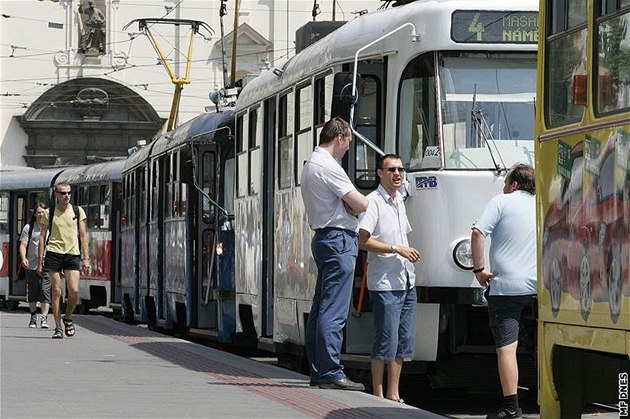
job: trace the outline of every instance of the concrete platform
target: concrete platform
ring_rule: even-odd
[[[383,418],[437,418],[441,416],[412,407],[376,398],[366,393],[311,388],[308,384],[308,377],[271,365],[244,358],[186,341],[152,332],[141,327],[129,325],[98,315],[75,316],[76,337],[52,340],[53,329],[28,329],[28,312],[0,312],[0,417],[4,419],[44,417],[55,418],[350,418],[362,419]],[[48,322],[53,326],[51,315]]]

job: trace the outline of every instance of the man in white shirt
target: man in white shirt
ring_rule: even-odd
[[[368,210],[359,217],[359,238],[360,248],[369,252],[367,276],[376,333],[371,356],[373,395],[384,398],[383,387],[385,364],[388,372],[387,399],[403,403],[399,393],[399,382],[404,359],[412,358],[414,348],[415,312],[417,301],[415,286],[415,270],[413,264],[419,260],[420,254],[415,248],[409,247],[407,236],[411,231],[402,196],[398,190],[402,185],[405,169],[399,156],[394,154],[387,154],[380,159],[377,171],[380,181],[378,189],[367,196]]]
[[[521,325],[521,313],[526,306],[535,302],[534,297],[537,291],[536,219],[534,170],[530,165],[520,164],[515,166],[506,174],[503,195],[496,196],[489,201],[478,221],[473,225],[471,238],[474,269],[473,272],[481,286],[485,288],[491,327],[495,342],[499,373],[503,396],[499,410],[488,415],[487,419],[504,418],[521,418],[522,414],[517,398],[518,368],[516,355],[519,329]],[[492,236],[489,257],[492,270],[486,268],[484,261],[485,239],[488,235]]]
[[[324,125],[320,134],[319,146],[314,150],[304,167],[301,177],[301,192],[310,228],[316,231],[310,247],[318,270],[318,275],[312,305],[307,324],[306,337],[306,349],[310,369],[311,385],[321,388],[364,391],[364,385],[353,382],[346,377],[340,364],[340,354],[343,337],[342,330],[346,322],[350,304],[354,271],[358,249],[357,237],[358,223],[357,216],[367,208],[367,200],[354,186],[338,161],[346,154],[352,140],[349,124],[340,118],[333,118]]]

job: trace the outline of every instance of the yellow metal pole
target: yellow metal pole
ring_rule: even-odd
[[[173,83],[175,83],[176,79],[176,78],[169,64],[168,63],[166,58],[154,37],[153,36],[148,26],[146,30],[151,40],[152,45],[153,45],[169,75],[170,76]]]
[[[174,127],[175,122],[180,102],[181,97],[181,93],[183,89],[181,82],[176,82],[175,87],[170,114],[167,127],[167,131],[171,131]]]
[[[191,33],[187,57],[187,61],[185,77],[184,83],[189,84],[190,82],[190,75],[192,58],[193,49],[194,33],[192,30]]]

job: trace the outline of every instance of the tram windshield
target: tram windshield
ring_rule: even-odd
[[[444,52],[436,54],[426,54],[413,61],[404,72],[400,93],[399,130],[399,150],[409,164],[409,170],[441,168],[443,163],[446,169],[492,169],[509,167],[517,162],[533,163],[534,104],[536,85],[536,54],[477,52]],[[436,89],[434,58],[438,59],[439,90]]]

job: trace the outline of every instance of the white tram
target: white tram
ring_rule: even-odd
[[[534,107],[538,22],[537,1],[478,0],[419,0],[405,5],[361,15],[291,58],[284,66],[262,74],[244,87],[237,102],[236,136],[235,261],[237,332],[256,334],[260,344],[273,344],[279,353],[304,346],[306,319],[309,313],[317,272],[310,250],[311,235],[302,202],[299,181],[303,164],[317,143],[321,127],[332,115],[352,119],[356,141],[342,162],[354,184],[365,193],[377,187],[375,169],[378,151],[400,154],[407,169],[407,210],[413,229],[409,243],[420,250],[423,259],[416,266],[418,297],[415,361],[438,361],[459,354],[494,353],[482,291],[471,272],[470,228],[489,198],[501,192],[506,169],[518,162],[533,164]],[[369,301],[359,301],[363,264],[360,257],[356,271],[353,305],[346,329],[345,360],[370,354],[373,331]]]

